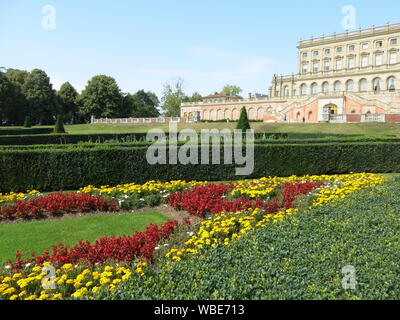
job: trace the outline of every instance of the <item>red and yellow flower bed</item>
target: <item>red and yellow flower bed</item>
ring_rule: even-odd
[[[191,255],[198,254],[209,248],[228,245],[232,242],[245,236],[254,229],[266,227],[271,223],[277,223],[290,216],[304,211],[298,208],[311,208],[325,205],[330,202],[340,200],[357,191],[383,183],[384,179],[380,176],[372,174],[352,174],[348,175],[291,177],[285,178],[272,177],[226,184],[211,184],[195,182],[176,182],[164,184],[156,182],[150,182],[142,187],[134,184],[114,187],[107,186],[96,188],[91,186],[81,189],[79,194],[74,194],[71,199],[93,197],[101,197],[89,201],[92,205],[86,206],[82,203],[71,201],[70,208],[65,201],[53,206],[50,199],[60,197],[60,194],[43,199],[39,197],[25,202],[32,206],[41,204],[39,211],[33,210],[34,214],[20,214],[21,217],[37,217],[36,213],[53,215],[80,210],[117,210],[116,201],[122,196],[139,195],[144,197],[162,193],[170,205],[177,210],[185,210],[191,214],[204,218],[200,224],[192,226],[192,232],[187,240],[164,253],[169,260],[180,261]],[[100,290],[114,290],[119,284],[133,276],[142,277],[151,266],[155,252],[176,233],[180,232],[176,221],[171,221],[160,227],[154,225],[147,228],[146,232],[139,232],[130,237],[108,238],[100,239],[93,244],[82,242],[73,247],[67,247],[61,244],[55,246],[41,255],[22,261],[20,252],[15,262],[10,262],[6,269],[0,273],[0,299],[54,299],[91,297]],[[47,276],[43,269],[46,265],[55,267],[55,273],[52,278]],[[55,289],[43,289],[43,280],[49,281],[56,285]],[[22,204],[18,202],[13,206],[6,205],[4,211]]]

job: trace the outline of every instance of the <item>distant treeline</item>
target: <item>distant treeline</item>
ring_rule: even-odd
[[[79,94],[69,82],[65,82],[58,91],[53,89],[50,79],[44,70],[35,69],[30,72],[23,70],[1,68],[0,73],[0,126],[19,126],[24,124],[24,120],[27,116],[31,118],[33,125],[53,125],[58,114],[63,115],[64,122],[73,124],[86,122],[90,120],[90,116],[116,118],[125,117],[158,117],[160,113],[158,108],[160,104],[158,97],[152,92],[147,92],[140,90],[134,94],[122,92],[114,78],[104,75],[98,75],[91,78],[88,82],[85,89]]]

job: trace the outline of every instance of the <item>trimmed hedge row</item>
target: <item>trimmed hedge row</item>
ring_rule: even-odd
[[[53,132],[53,128],[4,128],[6,129],[2,128],[0,130],[0,136],[6,136],[25,135],[33,135],[48,134],[52,132]]]
[[[1,130],[0,133],[0,145],[35,145],[58,144],[76,144],[80,142],[92,142],[103,143],[107,141],[121,142],[144,141],[146,140],[147,133],[137,133],[115,134],[86,134],[46,135],[31,135],[9,136],[1,136]],[[284,139],[288,138],[288,134],[284,133],[255,133],[255,139]]]
[[[316,174],[341,174],[353,172],[370,172],[383,173],[400,172],[400,143],[343,143],[341,144],[288,145],[255,145],[254,172],[249,176],[237,176],[235,168],[240,167],[235,164],[225,165],[185,165],[181,164],[151,165],[147,162],[146,155],[147,147],[126,148],[101,146],[93,148],[86,148],[38,150],[6,150],[0,151],[0,192],[23,191],[30,189],[37,189],[41,191],[67,190],[74,189],[88,185],[113,185],[132,182],[143,183],[149,180],[157,180],[166,181],[178,179],[185,180],[207,180],[211,181],[230,180],[268,176],[282,176]],[[221,158],[223,162],[223,149],[221,148]]]

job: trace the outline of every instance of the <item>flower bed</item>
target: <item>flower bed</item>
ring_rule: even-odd
[[[56,193],[46,196],[42,196],[25,201],[20,200],[13,204],[5,205],[0,208],[0,219],[14,219],[18,218],[25,219],[36,219],[48,216],[58,216],[63,214],[81,212],[101,211],[105,212],[116,211],[118,208],[118,203],[114,200],[106,199],[99,196],[93,196],[86,194],[81,194],[73,193],[69,194],[61,193]]]
[[[97,188],[91,186],[81,189],[79,195],[91,197],[104,196],[113,203],[126,197],[152,197],[157,194],[163,194],[163,198],[178,210],[183,209],[195,215],[208,218],[196,226],[191,226],[193,231],[189,238],[179,235],[176,221],[166,223],[163,227],[151,226],[143,233],[137,233],[131,237],[109,238],[99,239],[93,246],[88,242],[81,242],[71,249],[61,244],[53,247],[53,253],[48,252],[22,262],[19,256],[16,262],[10,264],[6,275],[0,275],[0,299],[50,299],[90,297],[101,289],[114,290],[120,282],[133,278],[133,274],[142,277],[152,261],[154,253],[159,251],[158,258],[166,257],[175,261],[180,261],[190,256],[202,253],[207,248],[223,247],[245,236],[249,232],[281,221],[289,216],[303,212],[300,208],[313,208],[323,206],[328,203],[342,199],[357,191],[383,183],[383,178],[373,174],[350,174],[350,175],[290,177],[286,178],[264,178],[257,180],[215,185],[198,182],[176,182],[164,184],[156,182],[150,182],[142,186],[131,184],[112,188],[108,186]],[[45,275],[37,268],[48,264],[57,267],[55,279],[58,286],[55,290],[40,290],[40,282]],[[164,244],[173,238],[185,240],[169,249]],[[135,271],[117,269],[119,263],[132,267]],[[105,268],[116,270],[123,276],[118,276]],[[71,269],[72,264],[76,264],[76,268]],[[137,258],[147,260],[138,262]],[[54,214],[60,212],[55,209]],[[103,268],[101,272],[97,270]]]

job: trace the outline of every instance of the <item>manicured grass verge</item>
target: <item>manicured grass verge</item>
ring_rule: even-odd
[[[70,245],[74,245],[80,240],[84,240],[94,241],[102,237],[106,237],[126,235],[132,235],[136,231],[144,231],[151,223],[162,224],[169,220],[166,216],[155,212],[148,213],[115,215],[105,216],[96,216],[79,218],[33,222],[26,222],[8,225],[0,225],[0,265],[2,265],[9,259],[14,260],[16,251],[21,250],[26,258],[32,253],[40,254],[47,249],[51,249],[51,246],[60,243]]]
[[[323,299],[397,299],[400,295],[400,244],[399,240],[400,228],[400,179],[397,178],[380,186],[357,193],[339,202],[288,218],[283,222],[269,225],[228,246],[209,250],[200,255],[179,263],[167,262],[155,271],[151,271],[143,278],[133,278],[113,292],[97,298],[136,299]],[[356,290],[345,291],[342,287],[342,268],[349,265],[355,266],[357,283]]]

